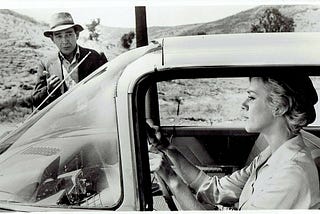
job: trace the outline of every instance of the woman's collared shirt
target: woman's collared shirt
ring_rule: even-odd
[[[239,201],[239,209],[306,209],[311,208],[320,202],[318,173],[316,167],[309,151],[303,142],[301,135],[299,135],[282,144],[272,155],[269,147],[256,157],[250,165],[228,176],[221,178],[207,176],[205,173],[201,172],[195,181],[189,186],[195,190],[198,200],[207,203],[220,204],[233,203]]]

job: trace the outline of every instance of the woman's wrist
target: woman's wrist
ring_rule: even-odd
[[[197,192],[200,187],[204,182],[204,180],[208,179],[210,177],[203,172],[204,171],[199,170],[198,174],[197,175],[188,185],[188,187],[196,192]]]
[[[174,157],[178,155],[179,151],[173,146],[171,145],[167,147],[164,151],[166,155],[170,156],[174,156]]]
[[[174,171],[174,175],[173,173],[168,180],[168,185],[172,191],[177,192],[180,187],[181,186],[183,181],[182,180]]]

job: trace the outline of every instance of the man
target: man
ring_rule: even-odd
[[[81,47],[77,44],[77,40],[79,37],[79,33],[84,29],[80,24],[75,24],[71,15],[66,12],[55,13],[51,18],[50,29],[44,32],[44,36],[48,37],[52,40],[59,50],[60,51],[56,54],[39,63],[37,71],[38,75],[38,81],[35,87],[33,95],[33,105],[41,109],[50,103],[66,91],[71,88],[77,83],[86,77],[102,65],[108,61],[104,54],[101,55],[94,50]],[[50,97],[46,102],[39,106],[46,98],[60,83],[61,85]],[[61,84],[62,79],[66,80]]]

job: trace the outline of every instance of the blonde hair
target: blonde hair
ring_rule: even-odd
[[[259,77],[264,84],[264,86],[269,93],[266,99],[267,103],[271,108],[275,116],[277,115],[285,117],[288,127],[288,131],[294,134],[298,134],[302,128],[313,122],[315,119],[315,110],[312,103],[307,100],[307,94],[303,94],[308,91],[303,91],[303,93],[297,93],[292,87],[288,86],[285,82],[281,82],[275,78],[267,77]],[[295,87],[299,86],[304,87],[299,84]],[[314,90],[313,85],[312,88]]]

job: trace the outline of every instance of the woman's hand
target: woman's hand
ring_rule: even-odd
[[[146,123],[147,134],[148,140],[149,143],[158,150],[163,151],[164,151],[168,148],[170,143],[169,142],[166,138],[162,136],[161,130],[159,126],[155,125],[154,124],[152,120],[147,120]]]
[[[149,152],[150,171],[153,172],[157,172],[164,180],[168,181],[171,175],[175,174],[172,169],[170,164],[164,153],[160,152],[156,153],[152,152]]]
[[[149,152],[150,170],[154,172],[161,177],[165,184],[167,184],[170,190],[175,197],[179,203],[181,209],[186,210],[203,210],[204,208],[201,203],[199,203],[192,193],[190,189],[171,167],[171,166],[165,154],[161,152],[155,153]],[[160,186],[161,189],[166,188]]]

